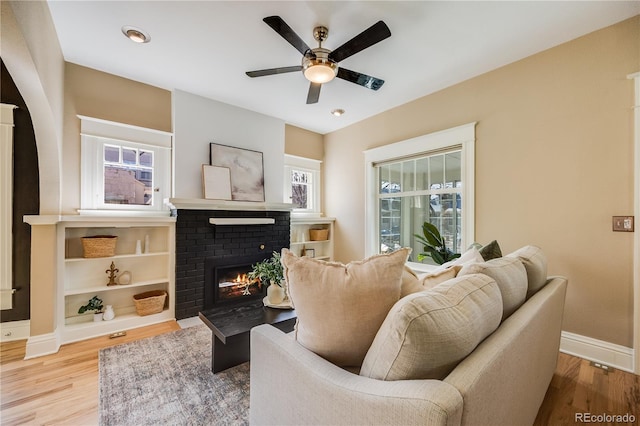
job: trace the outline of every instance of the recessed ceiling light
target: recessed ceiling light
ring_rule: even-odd
[[[345,110],[343,109],[335,109],[331,111],[331,114],[337,117],[338,117],[344,114],[345,112]]]
[[[122,26],[122,33],[127,37],[134,42],[139,43],[148,43],[150,40],[150,35],[144,31],[142,29],[130,26]]]

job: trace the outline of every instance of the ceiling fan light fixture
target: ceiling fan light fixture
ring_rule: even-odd
[[[307,67],[304,71],[305,78],[311,82],[320,84],[329,82],[334,79],[337,73],[337,66],[334,64],[318,64]]]
[[[303,73],[306,79],[313,83],[321,84],[329,82],[335,78],[337,74],[338,67],[337,63],[328,58],[329,50],[321,48],[312,49],[312,54],[308,54],[303,57],[302,65],[303,67]]]
[[[148,33],[138,28],[130,26],[122,26],[122,33],[128,38],[132,41],[138,43],[148,43],[151,38]]]

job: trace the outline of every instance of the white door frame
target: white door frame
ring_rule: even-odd
[[[640,218],[640,72],[628,75],[628,78],[634,80],[634,90],[635,96],[633,108],[634,122],[634,217],[635,221],[634,250],[634,315],[633,319],[634,339],[634,362],[633,362],[635,374],[640,374],[640,231],[638,221]]]

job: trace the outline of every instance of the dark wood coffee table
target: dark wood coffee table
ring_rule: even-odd
[[[270,324],[285,332],[293,331],[296,319],[295,310],[287,310],[265,307],[261,299],[254,302],[225,306],[199,312],[199,318],[212,330],[212,372],[216,373],[247,361],[250,359],[250,328],[263,324]]]

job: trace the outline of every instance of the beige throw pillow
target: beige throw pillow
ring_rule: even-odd
[[[421,274],[417,276],[417,277],[423,288],[423,290],[432,288],[439,284],[454,278],[455,278],[462,267],[459,265],[455,265],[445,269],[437,270],[433,272]]]
[[[424,290],[421,281],[418,276],[412,269],[405,265],[404,268],[402,277],[401,290],[400,298],[413,293]]]
[[[499,287],[493,279],[483,274],[474,274],[455,278],[439,285],[430,290],[409,295],[403,298],[395,304],[387,316],[365,357],[361,370],[360,375],[381,380],[432,379],[440,380],[447,376],[461,360],[473,351],[478,344],[498,327],[502,314],[502,302]]]
[[[516,257],[521,260],[525,268],[528,279],[528,289],[526,298],[528,299],[545,285],[547,280],[547,259],[541,248],[531,245],[527,245],[507,255],[509,257]]]
[[[364,357],[384,319],[391,308],[399,299],[404,265],[411,251],[407,247],[389,254],[375,255],[365,260],[352,262],[346,265],[334,262],[326,262],[312,258],[298,257],[287,249],[283,249],[282,258],[285,279],[288,285],[290,297],[296,309],[297,321],[294,333],[298,343],[338,366],[360,366]]]
[[[484,262],[465,265],[460,271],[458,276],[481,273],[493,278],[496,282],[501,292],[503,304],[503,312],[502,321],[508,317],[524,303],[526,296],[528,283],[526,270],[521,261],[515,257],[501,257]]]

